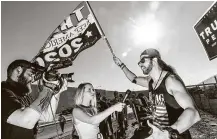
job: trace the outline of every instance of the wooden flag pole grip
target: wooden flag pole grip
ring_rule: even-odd
[[[111,53],[112,53],[113,57],[115,57],[114,51],[113,50],[108,40],[104,35],[103,38],[106,42],[109,48]]]

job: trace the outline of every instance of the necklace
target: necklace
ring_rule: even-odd
[[[149,97],[151,104],[152,114],[152,116],[155,110],[154,105],[155,102],[153,97],[153,93],[157,86],[158,82],[159,82],[163,72],[162,70],[161,72],[156,84],[155,83],[154,89],[153,87],[149,93]],[[152,88],[152,85],[151,86]]]
[[[163,72],[162,70],[156,84],[155,85],[153,89],[153,92],[155,90],[158,84],[158,82],[159,82]]]

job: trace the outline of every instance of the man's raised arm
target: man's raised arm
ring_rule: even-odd
[[[121,62],[121,60],[119,58],[115,57],[113,57],[113,59],[116,65],[118,65],[122,70],[126,76],[131,82],[144,87],[148,87],[148,85],[150,78],[149,76],[140,77],[136,76],[133,72],[129,70],[123,62]]]

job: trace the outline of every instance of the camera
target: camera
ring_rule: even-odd
[[[74,82],[74,79],[73,81],[72,76],[75,74],[73,73],[63,74],[59,74],[56,70],[52,70],[48,72],[45,72],[45,79],[49,81],[56,81],[60,79],[60,78],[64,78],[69,82]]]
[[[61,74],[61,77],[65,78],[68,82],[74,82],[74,79],[73,81],[72,76],[75,74],[73,73],[69,73],[67,74]]]
[[[69,82],[74,82],[74,79],[73,81],[72,77],[74,74],[75,73],[61,74],[56,70],[61,69],[68,67],[72,65],[72,62],[68,59],[64,60],[63,62],[54,64],[53,66],[49,68],[49,71],[48,68],[40,66],[38,63],[34,63],[32,64],[32,68],[35,72],[34,82],[35,81],[36,81],[42,78],[42,76],[45,72],[45,79],[48,81],[56,81],[60,79],[60,78],[64,78]]]

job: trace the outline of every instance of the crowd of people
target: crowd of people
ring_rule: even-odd
[[[118,58],[114,56],[114,61],[121,69],[126,76],[132,83],[145,87],[149,89],[148,98],[143,93],[136,96],[134,92],[129,93],[130,90],[125,91],[131,95],[126,101],[123,101],[124,95],[114,92],[114,100],[108,100],[96,93],[95,89],[91,83],[81,83],[78,87],[74,99],[75,105],[76,105],[72,112],[72,117],[73,125],[80,139],[117,139],[126,138],[125,132],[128,126],[127,105],[129,105],[133,110],[139,128],[134,133],[131,139],[137,139],[150,137],[156,139],[174,139],[178,138],[183,139],[191,139],[189,128],[200,120],[200,116],[193,100],[187,90],[182,80],[171,66],[167,65],[161,58],[160,53],[155,49],[147,49],[141,53],[138,64],[144,74],[143,78],[138,76],[128,69],[126,65]],[[60,76],[57,80],[47,80],[43,74],[42,78],[39,81],[38,97],[34,99],[31,98],[30,93],[32,92],[31,85],[37,69],[35,64],[25,60],[16,60],[8,66],[7,73],[8,79],[2,83],[1,98],[2,96],[2,139],[35,139],[35,131],[39,120],[47,122],[53,120],[53,115],[56,111],[61,93],[67,90],[67,80],[63,77]],[[112,118],[115,117],[118,122],[118,128],[115,132],[112,125]]]
[[[147,135],[147,136],[151,134],[149,133],[150,129],[151,128],[147,125],[148,113],[150,114],[149,110],[151,105],[147,98],[144,94],[140,93],[138,95],[130,90],[126,90],[126,94],[130,94],[129,95],[125,101],[126,106],[125,106],[121,112],[116,112],[100,123],[99,127],[104,139],[125,139],[126,137],[126,132],[130,126],[128,122],[129,119],[135,118],[137,122],[132,123],[132,127],[137,125],[140,127],[134,132],[136,132],[132,139],[137,138],[138,138],[138,135],[142,137],[141,133],[143,133]],[[98,110],[102,111],[109,107],[118,102],[123,102],[124,97],[123,94],[116,91],[114,91],[114,98],[112,99],[108,99],[104,96],[101,96],[100,93],[97,94],[98,98],[97,100]],[[134,116],[130,118],[130,113],[128,116],[128,109],[131,108]],[[114,127],[111,123],[115,121],[117,122],[117,127]]]

